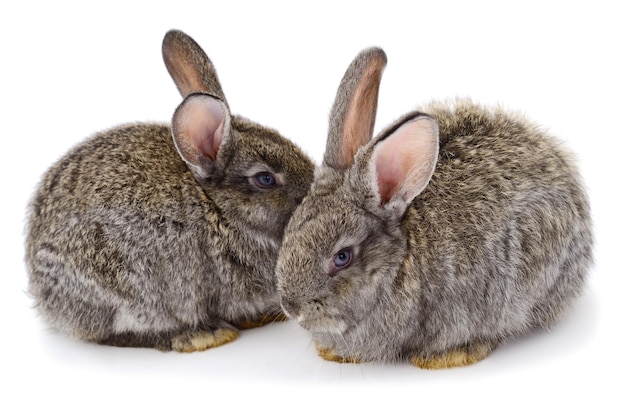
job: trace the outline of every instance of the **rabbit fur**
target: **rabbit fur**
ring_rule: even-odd
[[[485,358],[498,345],[538,328],[548,328],[557,321],[582,291],[592,262],[593,237],[589,202],[573,158],[560,142],[520,115],[497,108],[488,108],[463,99],[432,103],[399,119],[372,139],[380,79],[387,60],[383,50],[374,47],[359,54],[343,76],[331,113],[328,139],[323,164],[317,169],[311,190],[289,220],[277,265],[277,280],[281,304],[287,315],[311,332],[320,357],[341,362],[382,361],[391,362],[406,361],[423,368],[440,368],[467,365]]]
[[[238,329],[261,324],[282,317],[275,286],[275,264],[284,229],[291,214],[308,190],[313,177],[313,163],[299,148],[273,130],[231,114],[212,63],[194,40],[181,31],[169,31],[163,39],[163,57],[168,70],[184,99],[172,117],[172,125],[139,123],[123,125],[97,134],[71,150],[45,173],[29,206],[27,223],[26,258],[30,293],[39,312],[53,327],[76,338],[108,345],[153,347],[163,350],[196,351],[223,344],[237,337]]]

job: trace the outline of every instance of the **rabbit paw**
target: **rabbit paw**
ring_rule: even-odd
[[[316,347],[319,356],[325,360],[329,361],[333,361],[339,363],[346,363],[357,364],[361,362],[361,360],[355,357],[346,357],[338,354],[332,349],[324,348],[317,346]]]
[[[228,328],[221,328],[211,331],[200,330],[198,331],[189,331],[173,336],[171,342],[172,349],[181,352],[187,352],[202,351],[214,347],[220,346],[234,340],[238,337],[238,331]]]
[[[288,320],[284,313],[280,312],[281,313],[273,314],[267,313],[254,320],[249,320],[247,319],[240,322],[237,326],[238,329],[243,330],[260,327],[268,324],[274,322],[280,322]]]
[[[412,356],[411,363],[416,366],[423,369],[439,369],[465,366],[473,364],[487,357],[493,350],[496,346],[486,343],[474,343],[436,355],[432,355],[424,357],[420,356]]]

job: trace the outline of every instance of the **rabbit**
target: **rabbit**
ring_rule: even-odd
[[[165,64],[184,100],[174,112],[171,125],[138,123],[122,125],[95,135],[71,150],[45,173],[28,207],[25,257],[28,279],[28,292],[42,317],[54,328],[80,340],[115,346],[156,348],[165,351],[200,351],[233,341],[243,329],[283,318],[275,286],[275,262],[287,221],[308,190],[313,178],[314,163],[302,150],[273,130],[231,113],[211,61],[193,39],[181,31],[171,30],[164,37],[162,48]]]
[[[388,59],[380,47],[363,50],[349,66],[340,84],[331,112],[325,153],[310,190],[289,221],[277,261],[277,286],[283,311],[311,334],[320,357],[339,362],[375,362],[410,363],[425,370],[469,365],[485,358],[499,345],[537,329],[550,328],[583,291],[593,260],[593,239],[589,200],[571,154],[554,138],[521,115],[460,98],[435,102],[403,116],[372,139],[381,77]]]

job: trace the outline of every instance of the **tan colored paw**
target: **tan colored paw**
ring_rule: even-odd
[[[416,366],[423,369],[439,369],[466,366],[473,364],[487,357],[493,350],[494,346],[487,344],[478,343],[469,346],[451,350],[440,355],[436,355],[425,357],[415,356],[411,359],[411,363]]]
[[[322,348],[318,346],[316,348],[319,356],[325,360],[330,361],[341,363],[346,363],[357,364],[361,362],[359,358],[353,357],[346,357],[336,354],[333,349]]]
[[[190,331],[177,335],[172,338],[172,349],[181,352],[187,352],[202,351],[228,343],[236,339],[239,335],[238,331],[227,328],[222,328],[214,331]]]
[[[240,322],[237,326],[238,329],[243,330],[260,327],[268,324],[274,322],[280,322],[288,320],[284,313],[281,312],[277,314],[266,314],[257,319],[253,320],[249,320],[247,319]]]

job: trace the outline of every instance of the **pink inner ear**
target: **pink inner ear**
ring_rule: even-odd
[[[201,156],[208,157],[214,161],[216,158],[222,141],[225,118],[225,113],[221,104],[216,100],[210,97],[199,96],[188,103],[185,118],[186,124],[183,128],[183,133],[191,144],[192,151],[194,147]]]
[[[437,130],[435,122],[428,118],[418,118],[404,124],[388,137],[379,143],[375,149],[373,155],[377,177],[378,189],[382,205],[398,199],[407,204],[413,200],[426,186],[432,175],[438,152]]]
[[[214,161],[216,158],[218,153],[222,138],[223,126],[223,122],[216,127],[215,128],[212,120],[207,120],[204,125],[199,126],[197,131],[199,133],[191,138],[195,140],[194,143],[201,155],[209,158]]]
[[[331,130],[329,138],[333,144],[325,157],[330,159],[331,166],[344,170],[354,165],[354,156],[360,148],[369,142],[372,136],[374,126],[378,100],[378,93],[383,71],[386,64],[386,57],[381,50],[371,50],[367,53],[362,52],[349,67],[338,90],[337,97],[332,112],[340,116],[341,122],[337,130],[334,130],[334,124],[331,117]],[[349,88],[353,83],[354,87]]]
[[[392,196],[396,192],[399,185],[401,183],[402,175],[406,173],[405,166],[401,164],[398,157],[394,155],[394,151],[402,148],[392,145],[382,150],[378,153],[376,165],[377,177],[379,193],[381,198],[381,204],[384,204],[390,201]]]

